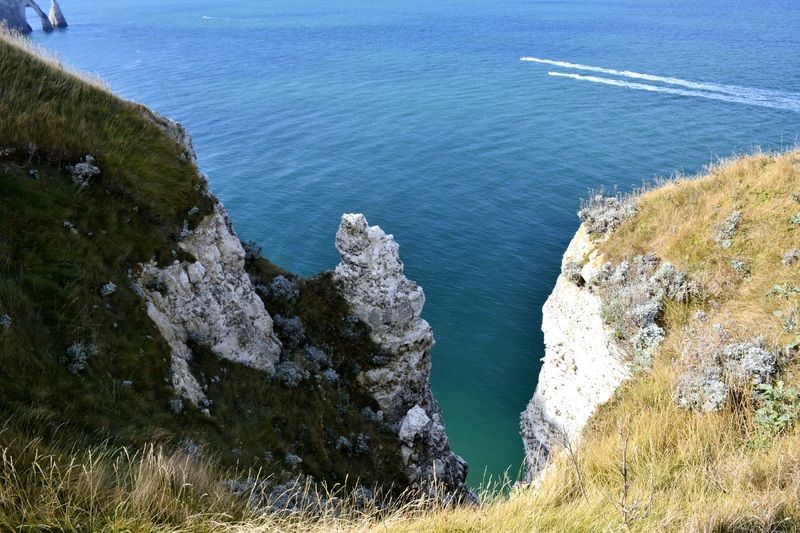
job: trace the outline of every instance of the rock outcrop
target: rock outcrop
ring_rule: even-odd
[[[342,259],[335,271],[335,278],[342,288],[342,293],[355,315],[369,326],[372,339],[387,356],[387,364],[364,372],[358,378],[380,406],[388,423],[396,426],[405,469],[412,484],[423,487],[435,480],[453,491],[463,490],[467,472],[467,463],[451,451],[439,407],[430,390],[429,381],[431,364],[430,351],[434,343],[432,331],[428,323],[420,317],[425,298],[422,288],[405,277],[397,243],[378,226],[369,227],[364,216],[359,214],[344,214],[336,238],[336,246]]]
[[[178,247],[194,260],[177,260],[163,268],[154,261],[142,265],[136,277],[137,288],[146,299],[148,314],[170,346],[172,353],[171,378],[173,386],[179,395],[197,405],[201,405],[207,400],[198,381],[191,373],[188,363],[192,356],[191,343],[205,347],[218,357],[272,374],[281,351],[281,344],[273,330],[273,322],[245,270],[245,252],[222,205],[213,196],[214,212],[208,215],[191,231],[186,225],[180,232]],[[196,157],[189,135],[182,126],[160,115],[147,111],[148,116],[184,149],[182,158],[194,165]]]
[[[177,261],[161,269],[154,261],[142,266],[142,291],[147,301],[147,312],[172,349],[172,384],[181,396],[198,405],[206,398],[199,384],[190,371],[188,362],[193,355],[189,343],[205,346],[220,358],[271,373],[279,357],[281,346],[273,331],[273,322],[245,271],[245,253],[240,241],[233,232],[223,208],[218,203],[213,214],[207,216],[179,245],[182,250],[194,257],[194,261]]]
[[[521,417],[521,432],[526,454],[526,478],[528,482],[537,482],[543,474],[554,452],[566,445],[575,445],[583,428],[596,407],[609,400],[619,385],[630,376],[630,369],[601,316],[602,303],[600,297],[583,284],[576,284],[571,278],[579,278],[588,282],[600,274],[602,266],[586,226],[582,225],[568,247],[562,262],[562,273],[558,278],[555,288],[544,305],[542,327],[546,349],[535,393]]]
[[[51,6],[49,12],[49,19],[51,23],[54,28],[65,28],[69,26],[62,12],[57,0],[51,0]]]
[[[25,11],[27,7],[33,8],[41,20],[42,31],[53,31],[54,25],[45,13],[34,0],[0,0],[0,21],[9,29],[22,33],[28,33],[33,30],[27,21]],[[65,19],[63,24],[67,25]],[[58,12],[60,15],[60,8]],[[63,21],[63,14],[61,18]]]

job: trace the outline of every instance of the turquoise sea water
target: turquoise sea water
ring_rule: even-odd
[[[543,349],[539,312],[558,274],[561,255],[578,224],[575,211],[589,189],[630,189],[658,176],[697,171],[713,159],[760,146],[768,150],[791,146],[800,140],[800,4],[795,0],[629,0],[477,1],[363,0],[267,1],[61,0],[70,29],[47,35],[37,31],[31,37],[76,67],[101,74],[118,93],[141,102],[185,124],[193,135],[201,166],[230,213],[240,237],[259,241],[270,260],[306,276],[336,265],[334,235],[342,212],[362,212],[398,239],[408,276],[423,285],[428,299],[424,313],[436,333],[432,379],[455,451],[470,461],[472,484],[510,468],[515,474],[522,458],[517,418],[533,391]],[[519,60],[521,55],[574,64],[568,65]],[[584,67],[633,71],[620,73]]]

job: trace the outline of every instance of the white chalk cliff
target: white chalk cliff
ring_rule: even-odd
[[[464,460],[451,451],[439,407],[432,395],[429,384],[431,363],[429,354],[434,342],[431,326],[420,317],[425,300],[423,289],[405,277],[397,243],[378,226],[369,226],[364,216],[359,214],[344,214],[336,238],[336,246],[342,259],[335,271],[335,278],[341,285],[343,294],[356,316],[369,326],[372,339],[388,357],[388,362],[379,368],[365,371],[358,377],[383,410],[388,422],[396,425],[406,472],[413,484],[423,486],[434,479],[453,489],[462,489],[468,468]]]
[[[60,6],[56,0],[51,0],[51,6],[49,12],[48,17],[51,23],[54,28],[65,28],[69,26],[61,10]]]
[[[281,350],[281,344],[273,330],[273,322],[245,270],[245,252],[222,205],[214,198],[214,212],[208,215],[190,232],[187,228],[177,246],[195,260],[177,260],[163,268],[153,261],[142,265],[137,280],[147,303],[147,312],[169,345],[172,353],[171,380],[177,394],[197,405],[202,404],[206,398],[198,381],[188,368],[192,353],[189,343],[203,345],[218,357],[269,373],[273,372]],[[193,165],[197,161],[189,136],[181,125],[147,110],[148,115],[184,149],[183,157]]]
[[[54,27],[66,27],[66,21],[59,7],[54,1],[51,7],[51,16],[54,16],[57,22],[51,22],[51,20],[34,0],[0,0],[0,22],[10,29],[22,33],[30,33],[32,29],[26,18],[26,8],[30,8],[34,10],[39,17],[43,31],[52,31]]]
[[[562,272],[569,263],[583,264],[581,277],[588,282],[598,274],[602,265],[596,251],[596,245],[582,225],[569,245],[562,261],[562,271],[557,280],[555,288],[543,307],[542,330],[544,334],[545,354],[534,396],[521,416],[521,432],[526,454],[526,477],[529,482],[537,482],[551,463],[552,455],[566,444],[575,446],[586,423],[597,407],[609,400],[622,382],[630,376],[630,370],[602,319],[600,298],[585,285],[579,286]]]

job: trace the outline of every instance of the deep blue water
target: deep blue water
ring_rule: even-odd
[[[283,0],[177,1],[61,0],[70,28],[47,36],[37,30],[32,37],[76,67],[100,74],[116,91],[183,122],[192,133],[201,163],[243,238],[258,240],[270,260],[306,276],[336,265],[334,235],[342,212],[362,212],[397,238],[409,277],[423,285],[428,301],[423,315],[432,323],[438,341],[433,353],[433,388],[442,406],[453,447],[472,464],[472,482],[519,467],[523,452],[517,429],[518,415],[532,394],[543,350],[539,312],[557,276],[561,254],[577,226],[576,209],[590,188],[629,189],[658,175],[696,171],[716,157],[760,147],[774,149],[797,144],[800,131],[800,3],[795,0],[567,0],[557,1]],[[520,61],[523,55],[749,89],[704,88]],[[549,70],[679,90],[680,95],[548,75]]]

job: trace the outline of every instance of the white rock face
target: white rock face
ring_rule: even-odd
[[[181,396],[198,405],[207,400],[200,385],[191,373],[188,362],[193,355],[187,343],[191,340],[208,348],[218,357],[272,374],[282,346],[273,330],[273,322],[245,271],[245,252],[222,205],[215,200],[214,212],[204,218],[192,232],[177,245],[193,257],[194,261],[176,261],[163,269],[153,262],[143,265],[140,279],[147,304],[147,312],[170,346],[172,353],[171,377],[174,388]],[[181,125],[149,110],[143,109],[144,113],[184,148],[184,160],[196,166],[196,156],[189,135]],[[149,290],[145,287],[153,285],[157,286]]]
[[[172,383],[183,397],[197,404],[205,398],[197,382],[189,371],[188,362],[192,355],[187,343],[190,339],[209,348],[218,357],[256,369],[272,373],[280,352],[281,345],[274,333],[272,320],[264,307],[244,269],[245,253],[239,240],[231,231],[223,208],[217,203],[214,213],[203,220],[188,238],[179,243],[179,248],[197,258],[194,262],[178,261],[162,269],[153,262],[144,265],[143,279],[163,285],[162,293],[157,290],[145,290],[148,314],[172,348]]]
[[[33,30],[26,20],[25,8],[30,7],[36,12],[40,19],[43,31],[53,31],[53,26],[47,16],[34,0],[0,0],[0,22],[4,23],[9,29],[22,33],[28,33]]]
[[[429,384],[430,368],[430,350],[434,343],[431,326],[420,317],[425,298],[422,289],[405,277],[397,243],[378,226],[369,227],[363,214],[344,214],[336,238],[336,246],[342,259],[333,274],[354,314],[370,327],[372,341],[379,346],[388,357],[387,365],[361,373],[359,378],[378,403],[389,423],[398,425],[401,451],[409,478],[413,484],[422,485],[434,479],[455,490],[463,488],[467,470],[467,464],[451,451],[438,405],[432,395]]]
[[[57,0],[51,0],[51,6],[49,12],[48,17],[53,27],[58,28],[65,28],[69,26],[62,12]]]
[[[26,2],[23,0],[0,0],[0,22],[4,23],[9,29],[23,33],[28,33],[32,31],[31,26],[27,22],[25,14]]]
[[[341,261],[335,271],[335,277],[343,286],[345,295],[355,314],[369,326],[373,340],[393,356],[391,365],[367,372],[362,378],[373,394],[384,412],[396,418],[402,417],[408,407],[427,390],[430,365],[428,353],[434,343],[432,331],[428,323],[420,317],[425,298],[422,289],[405,277],[397,243],[377,226],[369,227],[363,215],[346,214],[342,218],[336,237],[336,246],[341,255]]]
[[[526,477],[529,482],[537,482],[550,462],[551,454],[568,442],[572,445],[576,444],[582,430],[596,407],[608,401],[622,382],[630,377],[630,371],[602,320],[600,299],[587,288],[578,286],[561,273],[552,293],[544,305],[542,327],[546,349],[535,393],[528,406],[521,416],[521,431],[526,453]],[[596,276],[601,265],[595,251],[596,247],[582,225],[564,255],[562,266],[572,263],[584,264],[581,274],[584,280],[590,280]]]
[[[414,439],[419,435],[427,428],[431,421],[423,409],[418,404],[410,409],[402,420],[398,434],[401,441],[409,445],[413,445]]]

